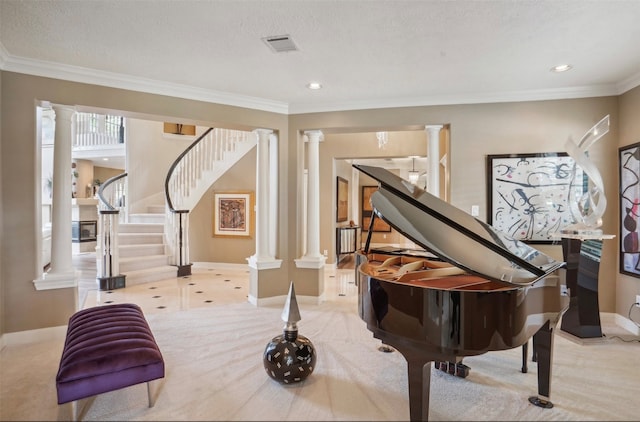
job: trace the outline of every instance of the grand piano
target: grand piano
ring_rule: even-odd
[[[566,263],[557,261],[524,243],[514,239],[382,168],[360,165],[352,166],[378,181],[379,188],[370,198],[374,218],[380,218],[425,250],[420,253],[398,249],[370,249],[371,229],[363,250],[356,254],[356,276],[359,314],[375,337],[400,352],[407,361],[409,386],[410,420],[415,421],[428,421],[431,362],[461,363],[464,357],[523,346],[532,338],[538,373],[538,395],[529,397],[530,403],[546,408],[553,407],[549,399],[554,329],[568,304],[567,298],[561,295],[561,278],[558,270]]]

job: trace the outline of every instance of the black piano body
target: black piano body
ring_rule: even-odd
[[[380,188],[370,197],[375,218],[380,218],[426,250],[421,253],[395,248],[369,249],[369,236],[364,250],[357,254],[356,277],[359,293],[359,314],[375,337],[398,350],[407,359],[409,386],[410,415],[411,421],[428,420],[431,361],[460,362],[463,357],[522,346],[532,338],[538,367],[538,395],[528,398],[532,403],[544,407],[552,407],[549,399],[554,328],[567,305],[566,297],[561,295],[561,279],[556,271],[565,265],[520,242],[509,237],[382,168],[354,165],[359,170],[378,180]]]

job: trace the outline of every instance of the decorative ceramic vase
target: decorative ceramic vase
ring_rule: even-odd
[[[265,370],[270,377],[278,382],[286,384],[300,382],[307,378],[313,371],[315,367],[316,357],[315,349],[310,340],[299,334],[296,323],[301,319],[294,290],[293,283],[291,283],[287,300],[281,317],[286,323],[283,334],[275,337],[268,343],[263,354],[263,362]]]

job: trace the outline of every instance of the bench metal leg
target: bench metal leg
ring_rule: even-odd
[[[148,407],[150,408],[154,406],[155,405],[155,401],[153,398],[151,391],[151,385],[150,387],[151,382],[149,381],[145,384],[147,384],[148,402]]]
[[[78,421],[78,408],[77,401],[71,401],[70,403],[71,421]]]

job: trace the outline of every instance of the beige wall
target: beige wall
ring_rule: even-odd
[[[367,155],[377,148],[376,138],[363,140],[364,134],[382,130],[397,131],[416,130],[422,139],[398,143],[398,155],[422,155],[425,151],[423,128],[425,124],[450,124],[451,203],[466,211],[473,205],[480,205],[480,218],[486,219],[485,158],[487,154],[563,151],[564,142],[570,137],[577,140],[596,122],[606,114],[611,114],[612,131],[604,140],[593,146],[591,156],[603,176],[609,201],[603,228],[606,233],[617,234],[617,148],[620,143],[618,127],[623,131],[625,143],[635,142],[640,134],[634,119],[640,107],[637,89],[621,98],[623,114],[618,112],[618,97],[513,103],[419,107],[304,114],[288,116],[259,111],[12,73],[1,72],[1,127],[0,189],[2,208],[2,240],[0,244],[0,287],[3,297],[2,330],[6,333],[65,324],[74,309],[72,289],[35,291],[32,281],[35,277],[35,134],[35,100],[47,100],[57,104],[82,105],[124,111],[139,118],[169,116],[192,121],[197,124],[247,129],[262,127],[277,129],[279,136],[279,229],[278,258],[283,259],[283,268],[260,276],[259,297],[287,294],[289,280],[303,283],[297,294],[314,294],[321,288],[315,280],[305,281],[318,275],[294,268],[293,259],[301,257],[301,215],[297,211],[301,204],[302,171],[305,157],[301,133],[305,130],[322,129],[327,139],[320,144],[321,164],[321,248],[333,251],[335,214],[333,159]],[[622,279],[617,283],[617,241],[605,242],[600,275],[600,305],[603,312],[616,311],[626,317],[630,295],[638,281]],[[191,229],[204,225],[207,238],[210,232],[210,191],[194,214]],[[196,245],[206,244],[208,260],[217,253],[216,239],[197,239]],[[245,177],[255,180],[255,173],[238,175],[237,181],[228,180],[211,190],[235,187]],[[560,256],[559,246],[544,247],[545,252]],[[254,252],[243,250],[237,254],[245,258]],[[616,295],[616,285],[625,291]],[[12,239],[10,248],[3,239]]]
[[[228,171],[208,190],[194,209],[190,214],[190,254],[192,262],[216,262],[246,264],[246,259],[255,253],[255,214],[252,220],[254,227],[252,237],[213,237],[214,192],[253,192],[255,203],[256,169],[256,148],[253,148],[233,167]]]
[[[78,105],[114,110],[122,110],[132,117],[161,120],[162,116],[170,116],[191,121],[206,126],[221,126],[240,129],[269,128],[277,130],[286,140],[287,134],[287,116],[279,114],[189,100],[32,76],[4,71],[0,73],[2,88],[2,121],[1,132],[2,148],[1,165],[2,241],[0,253],[2,264],[0,279],[0,287],[4,304],[2,315],[3,333],[8,333],[67,324],[68,317],[75,311],[73,289],[63,289],[36,291],[32,282],[38,275],[36,271],[36,237],[40,229],[35,224],[35,164],[35,107],[37,101],[45,100],[55,104]],[[281,207],[280,223],[286,228],[287,208]],[[281,142],[280,157],[287,162],[287,150]],[[286,253],[287,247],[280,247],[280,251]],[[287,281],[282,289],[286,295]],[[11,244],[7,244],[5,239],[12,239]],[[285,257],[285,269],[288,261]]]
[[[619,138],[618,145],[620,147],[640,142],[640,86],[624,94],[620,98]],[[635,304],[635,297],[640,294],[640,279],[630,276],[618,273],[615,288],[615,312],[627,318],[633,302]],[[616,245],[619,245],[620,239],[616,238]],[[617,197],[612,197],[611,201],[617,201]],[[619,252],[616,258],[619,263]],[[615,233],[619,233],[617,229]],[[619,247],[615,250],[619,251]]]
[[[3,256],[5,234],[4,229],[4,219],[3,212],[5,201],[0,200],[0,338],[1,338],[5,331],[4,316],[4,312],[5,308],[4,303],[6,298],[3,266],[4,257]],[[0,76],[0,157],[1,157],[5,156],[2,152],[3,148],[2,135],[2,120],[1,116],[4,115],[2,96],[2,79]],[[0,198],[1,199],[3,198],[3,174],[2,170],[3,166],[3,160],[0,158]],[[0,340],[0,348],[2,346],[2,341]]]
[[[511,103],[439,106],[319,113],[290,116],[290,134],[318,128],[328,133],[329,142],[320,143],[320,153],[325,162],[321,167],[321,192],[326,198],[334,181],[326,175],[330,168],[326,163],[326,155],[338,154],[342,157],[352,155],[346,152],[351,148],[364,154],[372,153],[377,147],[374,136],[370,143],[355,145],[360,141],[357,135],[343,138],[343,142],[333,146],[331,139],[336,134],[359,132],[373,132],[386,129],[419,129],[430,124],[450,124],[450,170],[451,204],[469,212],[472,205],[480,205],[480,219],[487,221],[485,159],[487,154],[550,152],[565,151],[564,144],[570,137],[576,142],[597,122],[607,114],[611,115],[612,126],[607,138],[593,146],[590,153],[604,180],[606,194],[610,197],[602,228],[606,233],[617,234],[617,183],[618,97],[604,97],[584,99]],[[604,247],[600,276],[600,309],[604,312],[615,311],[615,283],[617,272],[616,241],[606,241]],[[331,201],[321,201],[321,250],[332,248],[333,223],[329,217],[334,215]],[[540,245],[539,249],[561,260],[562,254],[560,245]],[[426,143],[418,152],[403,144],[402,155],[423,154],[426,149]],[[304,153],[290,145],[292,156]],[[337,152],[325,152],[330,148]]]

